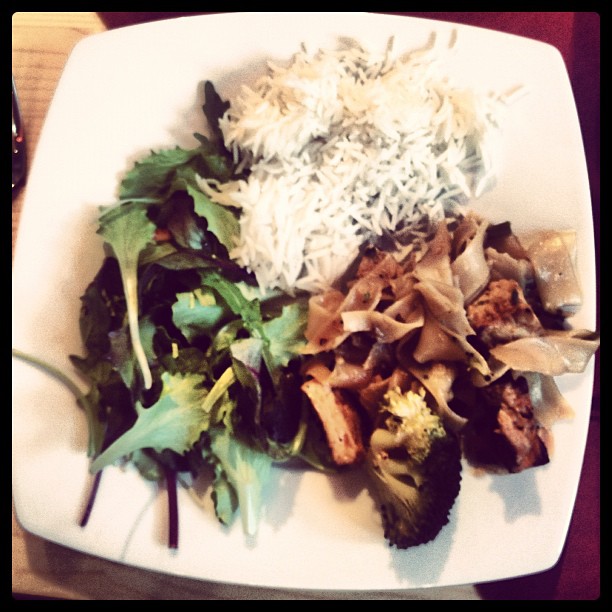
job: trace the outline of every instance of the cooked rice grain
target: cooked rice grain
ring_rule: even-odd
[[[250,87],[245,86],[220,122],[226,146],[251,169],[247,179],[206,188],[215,200],[241,208],[239,242],[230,254],[236,261],[254,272],[262,289],[320,291],[330,286],[345,271],[366,239],[420,222],[425,215],[432,224],[445,215],[453,217],[468,198],[478,196],[493,184],[497,163],[500,115],[505,106],[504,98],[455,87],[439,72],[442,55],[433,48],[394,58],[390,44],[384,54],[373,54],[355,46],[334,51],[298,52],[288,67],[270,65],[267,74]]]

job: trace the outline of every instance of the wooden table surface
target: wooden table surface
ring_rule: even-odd
[[[553,569],[538,575],[483,585],[471,585],[377,593],[365,593],[280,590],[234,586],[163,575],[123,565],[81,553],[41,539],[24,531],[17,522],[14,511],[12,519],[12,596],[19,599],[54,598],[82,600],[264,599],[457,599],[592,599],[599,595],[599,408],[593,410],[587,450],[577,503],[565,550],[558,564]],[[12,70],[20,98],[28,145],[28,164],[31,163],[48,107],[66,61],[75,44],[84,37],[127,22],[143,20],[160,14],[138,13],[49,12],[45,13],[23,12],[12,15]],[[14,248],[26,185],[13,199],[12,220],[12,244]]]

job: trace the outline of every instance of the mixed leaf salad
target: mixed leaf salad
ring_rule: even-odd
[[[222,144],[217,125],[227,105],[220,99],[211,83],[207,83],[204,111],[211,127],[211,137],[195,134],[200,146],[190,150],[178,148],[151,153],[123,177],[117,203],[100,214],[99,230],[108,251],[100,270],[83,295],[80,324],[86,354],[70,358],[92,385],[84,403],[89,425],[89,453],[94,473],[127,456],[147,479],[173,481],[181,474],[195,477],[207,468],[214,473],[213,494],[217,516],[225,524],[231,523],[239,505],[246,534],[256,533],[261,503],[261,492],[273,463],[299,456],[322,468],[327,462],[325,447],[317,448],[311,431],[317,425],[300,398],[296,359],[304,342],[308,302],[276,292],[261,293],[253,276],[234,263],[228,256],[232,238],[238,231],[237,212],[213,202],[198,188],[196,176],[225,182],[235,174],[235,166]]]

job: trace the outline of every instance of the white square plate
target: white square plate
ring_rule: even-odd
[[[178,19],[124,28],[92,36],[77,44],[65,68],[44,127],[29,180],[13,268],[13,347],[35,354],[70,373],[69,354],[82,354],[78,325],[80,297],[102,262],[101,240],[96,234],[98,205],[113,202],[120,177],[139,156],[159,147],[194,146],[193,132],[204,131],[202,82],[210,79],[225,98],[262,71],[266,60],[287,61],[303,41],[312,49],[335,47],[339,37],[350,37],[381,50],[393,34],[397,50],[408,51],[423,46],[434,32],[446,41],[457,31],[456,51],[446,69],[456,83],[504,92],[522,84],[529,92],[511,107],[504,143],[504,161],[497,187],[474,205],[493,222],[509,219],[519,234],[538,228],[574,228],[578,231],[579,269],[586,301],[573,326],[594,329],[596,292],[591,205],[583,146],[569,79],[559,52],[547,44],[482,29],[407,17],[352,13],[239,13]],[[378,513],[359,480],[277,469],[257,541],[245,542],[239,521],[230,529],[221,528],[210,506],[202,511],[184,491],[179,491],[180,540],[178,552],[166,548],[166,496],[131,470],[106,469],[88,527],[77,526],[89,484],[85,420],[67,389],[37,370],[15,359],[13,363],[13,493],[18,519],[25,529],[60,544],[119,562],[168,573],[215,581],[284,588],[383,590],[491,581],[546,570],[557,562],[564,543],[574,503],[586,441],[593,376],[592,362],[584,374],[563,376],[558,385],[577,413],[573,420],[554,425],[555,450],[551,464],[515,475],[478,477],[467,467],[450,522],[434,542],[404,552],[390,548],[384,541]]]

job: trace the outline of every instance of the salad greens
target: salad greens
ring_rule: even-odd
[[[245,534],[252,536],[256,534],[261,513],[263,498],[262,494],[269,477],[273,460],[271,456],[255,449],[235,438],[227,428],[216,428],[211,431],[211,443],[210,448],[212,460],[217,462],[220,468],[216,472],[216,478],[214,484],[214,497],[216,511],[223,521],[227,516],[231,517],[236,502],[227,507],[228,492],[235,491],[237,496],[237,504],[241,511],[242,526]]]
[[[120,460],[132,462],[148,480],[166,481],[170,493],[178,480],[184,483],[208,472],[217,518],[229,525],[239,509],[245,533],[255,535],[261,514],[262,496],[273,463],[300,456],[316,466],[326,466],[325,450],[317,451],[317,421],[299,394],[298,372],[308,311],[306,297],[290,297],[275,292],[261,293],[252,275],[235,264],[228,255],[239,232],[238,211],[213,202],[198,186],[198,180],[226,181],[237,176],[234,163],[222,143],[217,121],[227,107],[208,82],[204,109],[212,136],[194,135],[200,145],[190,150],[177,148],[152,152],[127,172],[120,186],[118,202],[101,210],[98,232],[105,241],[106,256],[99,270],[82,297],[80,328],[85,350],[83,356],[71,355],[71,361],[91,385],[82,405],[88,406],[90,471],[95,474]],[[170,513],[176,523],[176,509]]]
[[[152,384],[152,378],[146,355],[141,341],[138,318],[138,294],[137,290],[138,276],[138,259],[141,251],[152,242],[155,225],[149,221],[144,208],[139,204],[130,207],[124,206],[110,210],[100,218],[100,227],[99,232],[107,243],[111,246],[119,263],[123,287],[125,293],[131,344],[144,378],[144,386],[148,389]]]

